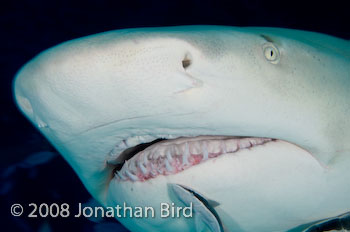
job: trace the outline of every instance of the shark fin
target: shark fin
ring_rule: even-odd
[[[343,232],[350,231],[350,211],[346,213],[335,217],[325,219],[317,222],[304,230],[302,231],[305,232],[314,232],[333,231],[341,231]]]
[[[202,195],[192,189],[181,185],[175,184],[169,184],[172,190],[179,199],[186,205],[192,205],[195,216],[195,223],[197,231],[203,231],[203,223],[209,228],[211,232],[224,232],[223,226],[220,218],[218,214],[215,210],[213,206],[211,206],[208,200]],[[211,201],[215,206],[220,205],[215,201]]]

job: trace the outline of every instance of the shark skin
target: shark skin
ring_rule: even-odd
[[[196,225],[193,218],[175,217],[161,218],[159,213],[160,203],[173,203],[178,206],[185,206],[169,189],[167,184],[176,184],[194,189],[209,199],[219,203],[214,207],[225,231],[284,231],[312,222],[334,217],[350,211],[350,45],[349,41],[318,33],[278,28],[246,28],[215,26],[182,26],[178,27],[124,29],[88,36],[63,43],[43,52],[24,65],[14,79],[14,94],[17,105],[23,113],[53,145],[73,168],[91,195],[104,205],[113,207],[125,203],[133,207],[152,207],[157,211],[154,218],[117,217],[130,231],[195,231]],[[187,161],[169,165],[159,171],[152,169],[152,157],[138,154],[126,161],[123,157],[127,150],[139,144],[148,143],[159,138],[168,138],[145,149],[177,149],[178,144],[185,144],[182,156],[190,149],[201,144],[200,161],[193,159],[187,169],[183,168]],[[216,143],[225,144],[226,138],[229,145],[238,144],[239,149],[227,150],[220,156],[205,158]],[[184,169],[172,174],[166,173],[177,165]],[[147,165],[136,167],[141,158],[145,158]],[[274,139],[265,143],[253,138],[269,138]],[[247,136],[251,147],[242,148]],[[139,174],[127,171],[129,166]],[[208,149],[202,144],[209,144]],[[162,158],[166,153],[159,153]]]

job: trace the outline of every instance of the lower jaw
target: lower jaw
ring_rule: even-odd
[[[121,181],[114,177],[109,187],[109,205],[125,202],[130,206],[149,206],[159,209],[159,204],[163,202],[180,204],[168,190],[167,183],[175,183],[190,187],[210,199],[220,203],[216,209],[226,228],[234,228],[238,225],[245,231],[282,231],[299,224],[325,217],[329,207],[340,207],[336,203],[337,197],[329,197],[329,204],[325,205],[324,199],[318,197],[320,192],[324,193],[328,190],[327,185],[323,183],[324,171],[309,153],[299,147],[281,140],[277,140],[249,149],[243,149],[236,153],[230,153],[213,158],[173,175],[159,175],[155,178],[151,178],[146,181]],[[153,219],[137,219],[125,222],[128,228],[141,230],[145,224],[153,228],[167,227],[171,231],[189,231],[192,227],[182,220],[170,218],[166,219],[157,217]],[[329,195],[337,193],[331,190]]]
[[[169,175],[173,175],[221,156],[230,155],[236,155],[243,150],[252,150],[271,142],[275,142],[279,140],[267,138],[245,137],[219,136],[199,136],[195,137],[182,137],[158,142],[139,152],[131,158],[125,161],[122,167],[115,170],[115,178],[119,181],[146,181],[161,175],[165,176]]]

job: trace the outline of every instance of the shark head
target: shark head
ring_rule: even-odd
[[[74,169],[90,193],[107,207],[125,202],[133,206],[152,206],[158,208],[160,202],[176,202],[176,194],[167,188],[167,183],[176,183],[186,186],[219,203],[215,208],[223,226],[232,230],[253,231],[285,230],[310,221],[336,215],[350,209],[350,186],[348,182],[350,175],[350,90],[350,47],[347,41],[316,33],[284,29],[262,28],[240,28],[209,26],[189,26],[185,27],[131,29],[107,32],[66,42],[43,52],[26,64],[18,73],[14,82],[14,92],[17,105],[26,116],[55,147]],[[120,217],[120,221],[133,231],[171,228],[175,231],[194,229],[193,221],[182,218],[140,218]]]

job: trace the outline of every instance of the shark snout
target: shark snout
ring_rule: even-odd
[[[32,63],[30,62],[23,67],[17,74],[15,78],[13,86],[14,90],[14,97],[17,104],[19,108],[25,115],[36,127],[40,129],[49,127],[49,121],[58,117],[53,117],[56,112],[55,108],[59,109],[60,107],[57,100],[58,98],[55,93],[53,89],[51,84],[53,77],[47,75],[47,69],[43,68],[39,63],[34,62]]]
[[[35,75],[32,75],[27,65],[18,72],[14,81],[14,94],[15,100],[18,106],[23,113],[31,120],[33,120],[34,116],[33,102],[32,99],[35,99],[37,86],[36,84]]]

